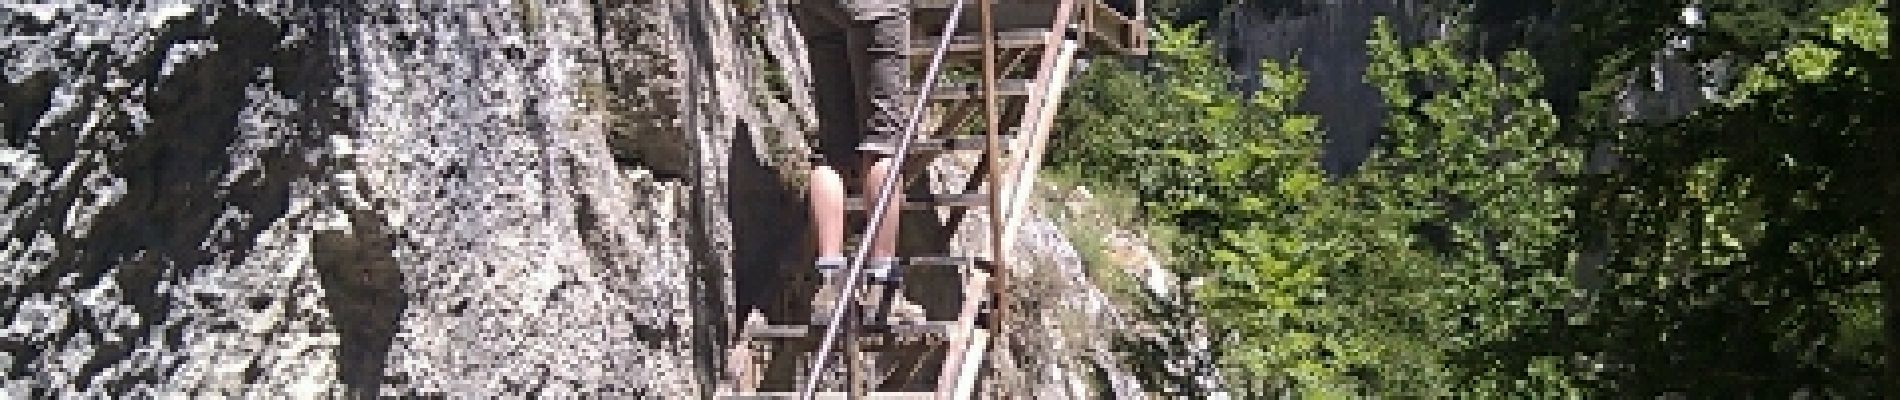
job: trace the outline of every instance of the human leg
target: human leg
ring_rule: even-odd
[[[850,21],[845,13],[820,1],[804,1],[794,11],[806,40],[813,69],[819,72],[813,75],[814,95],[819,118],[819,129],[807,136],[814,150],[806,180],[815,256],[813,276],[818,280],[812,306],[812,322],[827,323],[838,295],[841,271],[845,265],[844,243],[845,231],[844,205],[846,196],[846,186],[839,166],[851,165],[853,140],[861,130],[854,79],[847,74],[824,73],[830,71],[845,71],[852,68],[846,60],[850,52],[848,35]]]
[[[900,51],[910,43],[911,27],[908,10],[898,0],[853,0],[872,7],[858,9],[853,36],[853,64],[859,86],[861,117],[866,125],[865,134],[892,140],[903,133],[907,119],[906,91],[911,83],[910,64]],[[868,239],[869,257],[865,264],[871,278],[882,284],[882,288],[873,290],[868,301],[880,305],[883,311],[878,314],[888,322],[899,323],[924,320],[922,309],[906,299],[898,285],[902,278],[896,257],[899,238],[904,186],[896,155],[874,150],[860,153],[865,174],[862,191],[868,200],[881,197],[887,179],[898,179],[891,187],[891,196],[877,227],[878,235]]]
[[[910,23],[907,9],[884,7],[868,11],[861,8],[856,10],[852,40],[852,61],[860,94],[860,116],[867,126],[866,133],[892,139],[902,133],[905,117],[902,101],[909,78],[909,64],[900,51],[910,40]],[[893,187],[894,196],[879,220],[878,235],[868,241],[875,274],[888,279],[889,269],[896,252],[901,206],[902,181]],[[867,199],[879,199],[886,179],[900,172],[895,170],[896,158],[887,154],[865,151],[863,192]],[[864,1],[890,1],[886,0],[859,0]]]

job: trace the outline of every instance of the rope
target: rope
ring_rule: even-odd
[[[935,88],[939,70],[964,7],[964,0],[954,0],[947,24],[935,48],[921,87],[917,90],[916,98],[908,116],[903,134],[900,138],[891,168],[893,172],[888,174],[880,185],[879,195],[867,224],[863,241],[858,247],[846,272],[846,280],[839,297],[840,300],[830,313],[826,329],[800,395],[801,400],[812,400],[815,395],[819,377],[829,361],[831,351],[834,346],[846,310],[856,297],[861,274],[871,246],[866,244],[874,241],[902,175],[902,164],[907,157],[927,104],[929,92]]]

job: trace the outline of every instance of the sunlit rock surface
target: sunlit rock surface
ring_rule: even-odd
[[[670,26],[665,16],[689,13],[683,2],[268,2],[237,7],[220,2],[157,2],[106,6],[75,2],[0,6],[4,74],[0,158],[3,237],[5,389],[18,397],[224,395],[251,397],[440,393],[630,395],[692,391],[706,379],[703,322],[718,304],[694,298],[718,292],[692,271],[720,268],[722,179],[679,165],[718,166],[733,132],[715,115],[682,116],[693,63],[653,58],[654,54],[690,55],[692,25]],[[624,117],[662,105],[676,113],[657,123]]]
[[[445,394],[468,396],[699,397],[717,387],[736,303],[754,301],[804,242],[801,196],[794,188],[799,133],[813,123],[804,92],[763,86],[766,64],[774,64],[796,88],[806,66],[782,9],[745,10],[735,1],[259,1],[240,6],[214,1],[152,1],[102,5],[72,0],[0,5],[0,298],[0,397],[360,397]],[[1103,340],[1064,343],[1076,353],[1022,353],[1021,361],[1064,363],[1036,370],[1040,382],[1093,381],[1098,369],[1113,370],[1114,393],[1144,392],[1122,367],[1089,368],[1090,363],[1123,362]],[[1024,239],[1061,269],[1062,295],[1089,291],[1053,236]],[[1077,297],[1090,316],[1119,313]]]

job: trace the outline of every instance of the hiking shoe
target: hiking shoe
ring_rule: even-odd
[[[901,267],[897,258],[879,258],[871,260],[865,268],[870,279],[878,285],[872,295],[883,296],[888,294],[889,298],[883,299],[887,313],[882,317],[885,322],[892,325],[921,323],[926,321],[923,307],[908,300],[903,292]]]
[[[817,280],[814,285],[816,289],[812,302],[810,322],[814,325],[829,325],[832,314],[840,296],[839,292],[842,288],[843,271],[847,265],[846,259],[842,257],[822,257],[815,263],[816,267],[815,275]]]
[[[892,294],[886,301],[889,306],[885,319],[889,325],[902,325],[921,324],[927,322],[927,316],[923,307],[909,300],[901,288],[888,292]]]

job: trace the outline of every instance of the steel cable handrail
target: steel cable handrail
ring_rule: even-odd
[[[870,247],[870,243],[874,242],[902,174],[902,166],[920,124],[930,91],[934,90],[939,71],[964,7],[965,0],[955,0],[943,33],[936,45],[921,86],[916,91],[916,96],[906,122],[904,133],[900,137],[890,172],[880,184],[876,203],[870,209],[872,213],[868,220],[864,235],[846,272],[846,280],[829,318],[816,355],[808,372],[800,398],[804,400],[812,400],[815,395],[819,377],[827,363],[846,309],[853,303]],[[891,268],[900,268],[894,264]]]

